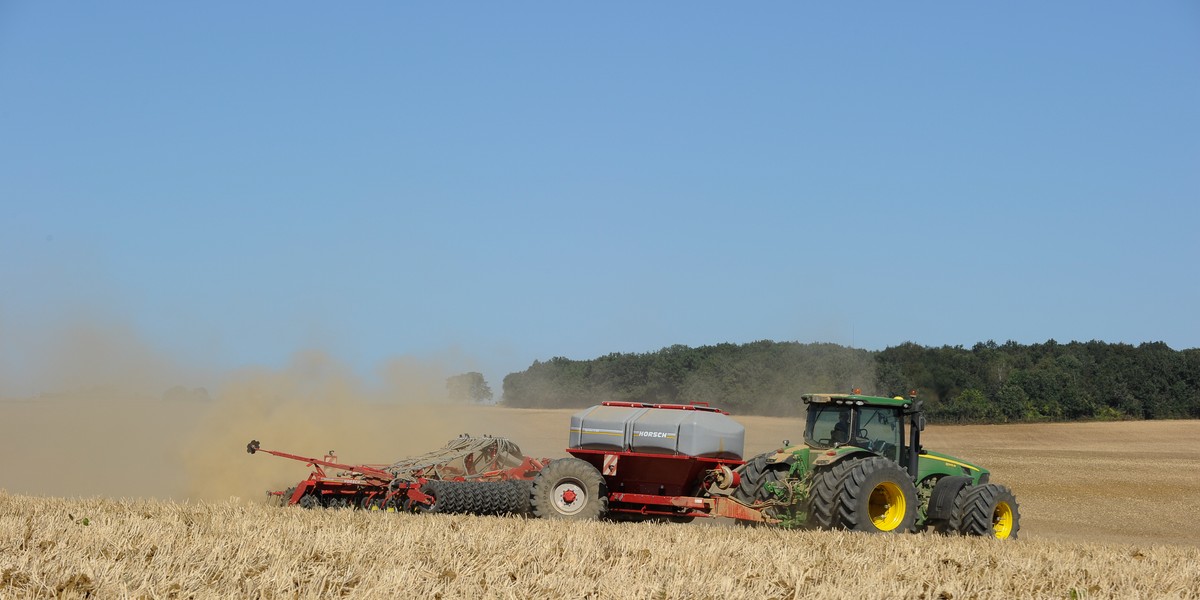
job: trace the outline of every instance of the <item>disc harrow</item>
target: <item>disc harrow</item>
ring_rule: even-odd
[[[478,514],[483,515],[524,514],[529,512],[530,482],[550,460],[524,456],[516,444],[505,438],[485,436],[476,437],[465,434],[447,442],[442,448],[387,465],[353,465],[339,462],[335,452],[330,451],[320,459],[261,448],[260,442],[254,439],[245,447],[250,455],[260,452],[305,463],[313,469],[307,478],[286,490],[267,492],[283,505],[294,505],[306,508],[353,508],[370,510]]]

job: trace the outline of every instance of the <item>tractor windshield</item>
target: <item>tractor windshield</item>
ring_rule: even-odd
[[[899,461],[898,450],[900,446],[902,432],[899,426],[900,416],[896,414],[896,409],[887,407],[868,407],[859,408],[859,416],[858,429],[854,445],[863,447],[894,461]]]
[[[845,444],[849,442],[852,433],[853,408],[849,406],[813,403],[809,405],[805,433],[805,440],[808,445],[819,448],[831,448],[837,444]]]
[[[805,438],[807,444],[816,448],[831,448],[838,445],[850,445],[864,448],[898,462],[901,432],[895,409],[886,407],[838,405],[811,403],[808,409]]]

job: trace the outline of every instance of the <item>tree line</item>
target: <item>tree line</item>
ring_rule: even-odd
[[[893,396],[916,388],[924,400],[928,415],[933,422],[977,423],[1178,418],[1200,418],[1200,349],[1177,351],[1160,342],[1133,345],[1100,341],[1030,344],[984,342],[967,349],[961,346],[927,347],[908,342],[876,352],[824,343],[773,342],[768,340],[742,344],[727,343],[694,348],[678,344],[650,353],[615,353],[586,361],[556,357],[504,377],[502,403],[514,407],[563,408],[583,407],[607,400],[667,403],[706,402],[738,414],[798,416],[804,411],[798,397],[807,392],[848,392],[856,388],[867,394]]]

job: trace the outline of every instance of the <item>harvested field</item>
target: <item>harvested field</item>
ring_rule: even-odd
[[[1078,544],[1047,540],[1001,541],[927,535],[879,536],[757,528],[682,526],[645,523],[567,522],[494,517],[390,514],[364,511],[283,509],[237,502],[189,504],[160,501],[66,500],[0,494],[0,596],[118,597],[380,597],[829,598],[860,597],[952,598],[1142,598],[1192,597],[1200,583],[1200,550],[1187,546]]]
[[[373,405],[340,406],[343,417],[311,410],[237,410],[233,420],[222,405],[147,403],[106,407],[55,402],[0,403],[0,496],[0,598],[57,595],[198,597],[389,596],[405,594],[500,597],[583,595],[606,597],[841,597],[852,594],[874,597],[1105,597],[1197,597],[1200,577],[1200,522],[1189,517],[1193,499],[1200,496],[1200,421],[929,427],[925,444],[991,468],[993,480],[1013,487],[1022,506],[1021,540],[1011,542],[931,536],[878,536],[740,528],[719,522],[691,525],[568,523],[525,519],[278,509],[262,504],[262,490],[293,484],[308,472],[302,464],[244,452],[245,442],[256,436],[265,446],[316,456],[333,447],[348,462],[383,462],[431,449],[462,432],[500,434],[516,440],[528,455],[563,457],[569,410]],[[740,417],[747,427],[747,454],[763,452],[802,435],[801,419]],[[112,500],[99,497],[155,496],[161,500]]]

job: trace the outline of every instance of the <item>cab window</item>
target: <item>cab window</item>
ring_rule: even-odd
[[[878,407],[865,407],[860,409],[857,437],[852,444],[866,448],[876,453],[895,461],[899,460],[898,450],[900,446],[900,439],[901,433],[898,421],[898,417],[895,409]]]
[[[837,444],[847,444],[853,430],[852,425],[853,409],[848,406],[821,404],[814,404],[810,405],[807,418],[805,434],[806,442],[813,447],[830,448]]]

